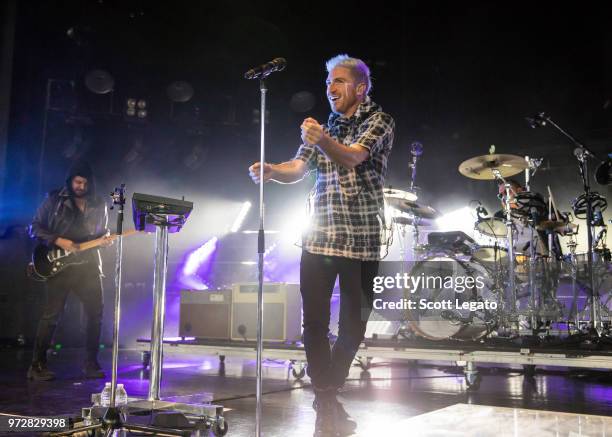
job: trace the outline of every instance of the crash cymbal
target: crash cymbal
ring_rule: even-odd
[[[407,191],[390,188],[385,188],[383,191],[385,198],[393,198],[404,199],[412,201],[417,201],[417,196],[415,193]]]
[[[528,165],[524,158],[515,155],[495,154],[488,154],[469,159],[461,163],[458,169],[461,174],[472,179],[483,180],[495,180],[496,176],[493,171],[498,170],[502,177],[510,177],[515,175],[526,169]]]
[[[401,198],[389,197],[385,199],[388,205],[400,211],[420,218],[433,219],[438,218],[441,214],[433,208],[429,206],[419,204],[416,202]]]

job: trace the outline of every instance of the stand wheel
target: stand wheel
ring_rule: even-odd
[[[523,366],[523,373],[525,377],[531,377],[535,376],[536,370],[536,365],[532,365],[526,364],[524,365]]]
[[[150,362],[151,356],[149,351],[142,351],[141,354],[141,362],[143,369],[145,369],[149,366]]]
[[[300,380],[306,375],[306,369],[303,367],[298,371],[297,372],[295,367],[292,367],[292,374],[295,379]]]
[[[212,429],[213,434],[216,436],[223,436],[227,434],[228,430],[228,425],[227,421],[223,420],[221,425],[220,426],[219,421],[216,422]]]
[[[360,368],[364,371],[366,371],[370,369],[371,368],[372,358],[370,357],[366,357],[365,359],[363,358],[358,358],[358,364]]]
[[[467,388],[470,391],[475,391],[479,389],[482,378],[479,373],[466,373],[465,376],[465,380]]]

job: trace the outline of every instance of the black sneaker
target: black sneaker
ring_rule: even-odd
[[[341,403],[333,396],[330,401],[330,405],[322,408],[335,408],[335,430],[338,436],[348,436],[353,434],[357,428],[357,424],[346,411]],[[315,396],[312,406],[315,411],[317,411],[320,403]]]
[[[37,363],[32,363],[28,370],[27,375],[28,380],[40,381],[50,381],[55,379],[55,373],[48,369],[46,363],[36,362]]]
[[[327,398],[316,399],[316,415],[315,430],[313,436],[316,437],[336,437],[340,435],[337,430],[337,423],[336,411],[337,411],[335,403],[331,398]]]
[[[105,378],[106,375],[97,361],[98,360],[90,360],[85,363],[83,368],[83,372],[84,376],[88,379],[98,379]]]

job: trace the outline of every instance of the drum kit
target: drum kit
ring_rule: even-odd
[[[459,165],[459,173],[470,179],[497,182],[503,207],[495,216],[490,216],[479,201],[475,213],[474,236],[480,241],[493,241],[485,246],[461,231],[430,232],[427,243],[421,244],[419,228],[430,224],[441,215],[438,211],[419,202],[414,190],[406,191],[389,188],[384,190],[385,201],[392,213],[392,223],[399,231],[400,241],[410,227],[414,231],[411,249],[402,249],[402,260],[412,259],[409,274],[416,277],[434,269],[445,269],[453,276],[483,277],[483,287],[475,289],[473,293],[458,295],[456,291],[422,287],[416,293],[417,297],[438,300],[449,297],[480,302],[495,302],[494,307],[476,310],[440,309],[406,310],[405,326],[411,333],[433,340],[483,341],[492,337],[513,339],[527,336],[538,339],[549,337],[588,334],[609,335],[611,313],[607,305],[612,298],[612,267],[610,252],[605,244],[606,226],[601,214],[607,207],[606,197],[594,192],[577,197],[571,204],[573,213],[562,213],[557,209],[550,187],[547,198],[530,190],[530,181],[542,160],[514,155],[491,153],[466,160]],[[591,232],[595,235],[591,252],[576,253],[579,225],[574,219],[586,221],[587,202],[592,210]],[[524,186],[511,178],[522,173],[526,176]],[[518,229],[522,235],[528,235],[528,240],[518,245]],[[410,187],[414,187],[415,161]],[[565,239],[565,255],[561,247],[561,240]]]

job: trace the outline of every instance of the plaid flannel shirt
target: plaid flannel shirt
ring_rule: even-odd
[[[367,97],[359,106],[354,115],[348,118],[332,113],[325,128],[326,132],[338,142],[347,146],[358,144],[369,150],[369,157],[352,170],[331,161],[316,145],[301,144],[294,159],[304,160],[310,171],[316,171],[316,182],[310,194],[309,202],[311,218],[309,227],[302,237],[302,248],[314,254],[345,257],[362,260],[380,260],[384,226],[384,205],[383,190],[388,158],[391,151],[394,134],[394,119],[382,111],[381,107]]]

